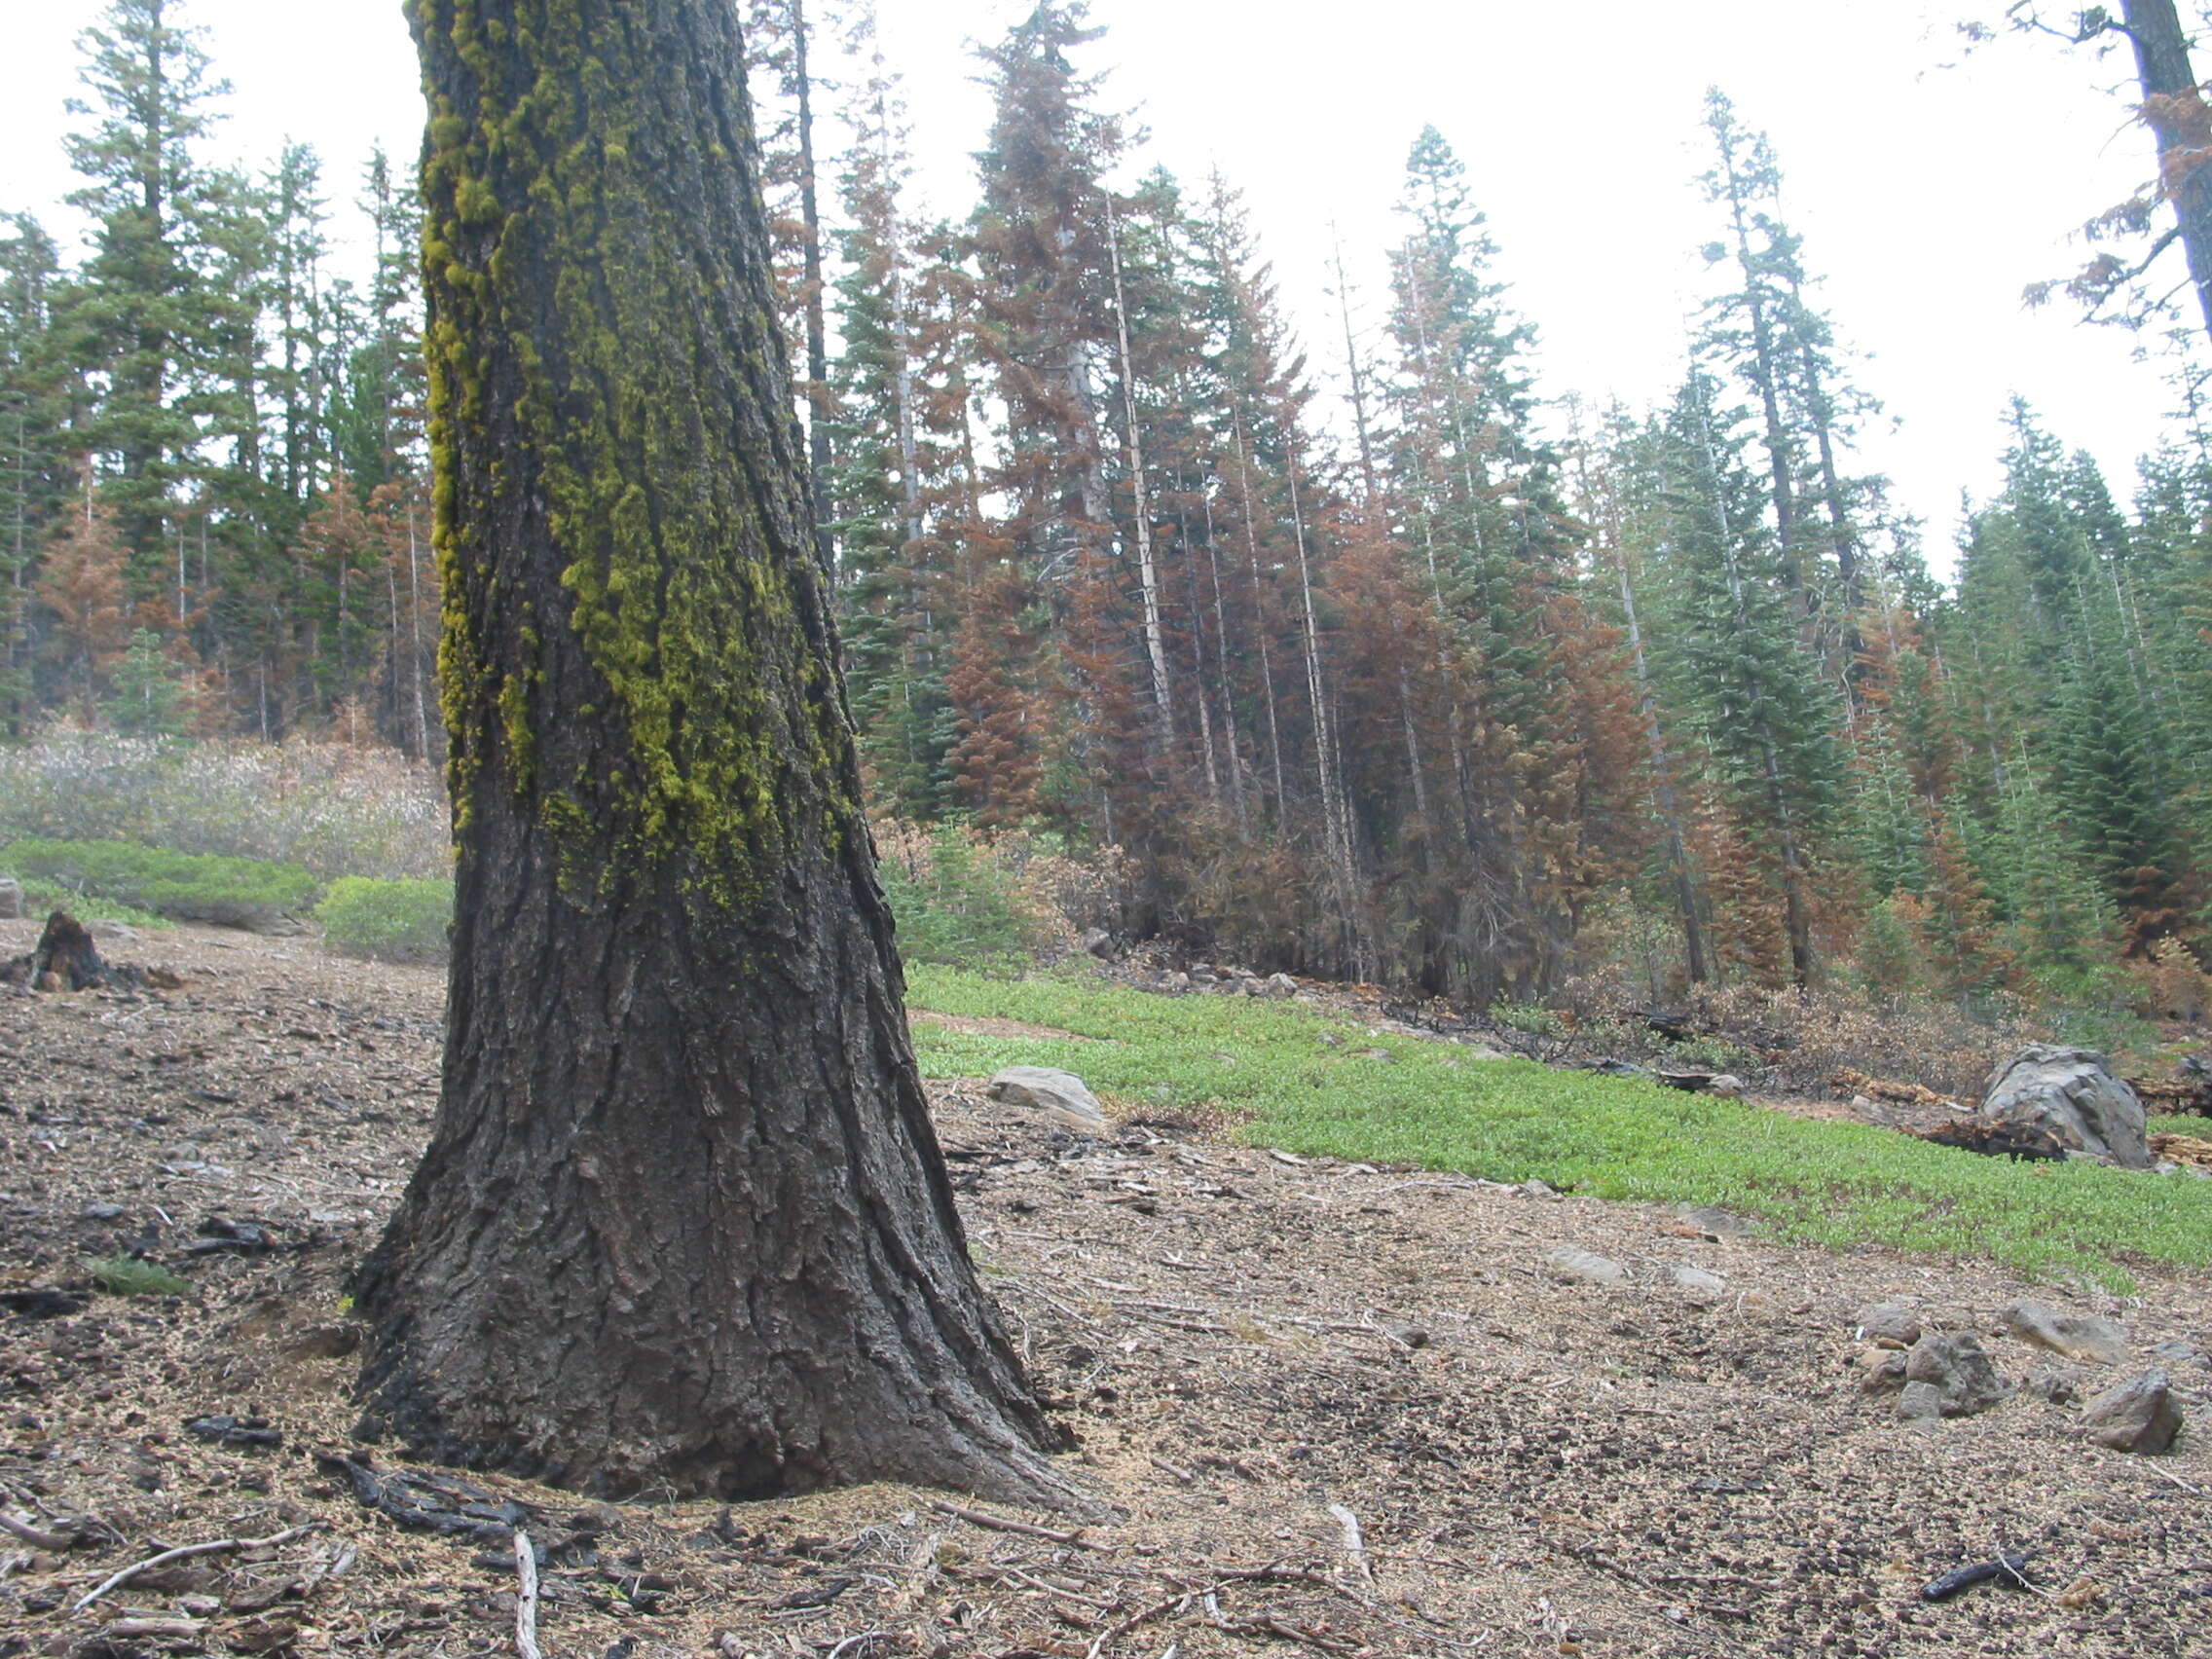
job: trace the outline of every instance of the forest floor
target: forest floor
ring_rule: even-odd
[[[1484,1180],[1267,1151],[1197,1111],[1119,1112],[1112,1139],[1083,1140],[955,1081],[931,1088],[977,1260],[1038,1383],[1081,1442],[1070,1465],[1116,1516],[1057,1537],[982,1527],[924,1491],[880,1487],[757,1504],[602,1503],[498,1477],[467,1477],[488,1514],[518,1515],[548,1556],[540,1628],[547,1658],[1140,1659],[1219,1654],[1452,1655],[2202,1655],[2212,1601],[2212,1368],[2166,1349],[2193,1421],[2170,1456],[2129,1457],[2085,1443],[2069,1412],[2024,1387],[1981,1417],[1912,1424],[1854,1382],[1857,1311],[1891,1299],[1982,1341],[2008,1382],[2056,1377],[2092,1389],[2117,1374],[2034,1349],[1998,1330],[1999,1309],[2026,1295],[2124,1320],[2138,1359],[2162,1343],[2212,1348],[2212,1272],[2133,1263],[2134,1296],[2033,1283],[1990,1263],[1808,1245],[1656,1204],[1534,1197]],[[174,991],[0,997],[0,1291],[24,1311],[0,1315],[0,1506],[35,1531],[89,1517],[87,1539],[65,1552],[0,1536],[0,1656],[286,1651],[440,1659],[512,1650],[515,1570],[498,1541],[411,1532],[358,1502],[336,1455],[352,1451],[354,1344],[341,1289],[418,1156],[435,1095],[443,974],[338,960],[311,942],[182,929],[108,946],[111,957],[175,970]],[[192,1280],[186,1297],[89,1294],[84,1263],[137,1247]],[[118,1568],[170,1547],[305,1529],[280,1545],[184,1560],[75,1605]],[[1932,1605],[1920,1587],[1948,1569],[2025,1549],[2032,1589],[1986,1584]],[[1602,1253],[1629,1270],[1625,1285],[1561,1282],[1545,1256],[1562,1245]],[[185,1426],[211,1416],[259,1420],[280,1446],[213,1444]],[[28,946],[36,924],[0,922],[0,957]],[[76,1309],[40,1313],[37,1287],[73,1289]],[[993,1038],[1064,1037],[1001,1018]],[[243,1239],[191,1255],[224,1222]]]

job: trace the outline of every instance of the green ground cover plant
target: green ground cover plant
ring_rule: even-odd
[[[130,1256],[116,1256],[89,1261],[86,1265],[89,1275],[101,1290],[116,1296],[155,1296],[189,1295],[194,1288],[190,1282],[154,1263]]]
[[[306,910],[319,886],[313,874],[300,866],[248,859],[173,852],[117,841],[26,837],[0,847],[0,871],[74,894],[109,900],[146,911],[193,920],[218,907],[270,907],[285,911]]]
[[[1511,1182],[1541,1178],[1559,1189],[1609,1198],[1718,1204],[1765,1220],[1782,1235],[1834,1248],[1872,1244],[1936,1255],[1989,1258],[2029,1273],[2081,1273],[2117,1290],[2132,1289],[2129,1264],[2212,1265],[2212,1183],[2182,1173],[2162,1177],[2084,1163],[2016,1162],[1936,1146],[1863,1124],[1810,1121],[1752,1105],[1517,1060],[1478,1060],[1451,1044],[1367,1035],[1347,1020],[1303,1006],[1218,997],[1168,998],[1130,990],[1077,972],[1011,981],[924,964],[911,972],[910,1004],[949,1014],[1005,1017],[1061,1029],[1094,1041],[974,1036],[922,1026],[914,1034],[927,1076],[978,1076],[1014,1062],[1063,1066],[1133,1110],[1213,1107],[1240,1116],[1246,1139],[1294,1153],[1406,1164]]]
[[[105,920],[123,923],[132,927],[158,930],[170,929],[173,924],[166,917],[99,895],[82,892],[55,881],[27,877],[22,879],[25,914],[39,919],[55,910],[65,911],[80,921]]]
[[[455,889],[451,880],[385,880],[347,876],[334,882],[314,912],[329,944],[347,953],[395,961],[433,960],[446,954]]]

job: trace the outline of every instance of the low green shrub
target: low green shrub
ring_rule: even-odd
[[[120,1296],[152,1296],[188,1295],[194,1290],[191,1283],[158,1265],[139,1258],[124,1255],[88,1261],[86,1267],[91,1277],[101,1290]]]
[[[78,895],[108,900],[171,918],[237,925],[257,914],[303,911],[312,903],[318,883],[304,867],[248,859],[176,853],[116,841],[82,841],[30,837],[0,847],[0,869]]]
[[[171,929],[170,919],[127,903],[73,889],[56,882],[28,877],[21,879],[25,915],[41,919],[54,910],[65,911],[80,921],[103,920],[123,923],[137,928]]]
[[[1493,1004],[1489,1011],[1490,1016],[1499,1024],[1530,1035],[1551,1037],[1563,1035],[1565,1027],[1559,1015],[1553,1011],[1538,1004],[1526,1004],[1502,1000]]]
[[[346,953],[398,961],[428,961],[445,955],[454,903],[454,883],[443,880],[384,880],[347,876],[334,882],[313,914],[325,930],[326,942]]]

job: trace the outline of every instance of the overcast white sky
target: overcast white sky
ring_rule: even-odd
[[[1788,175],[1788,208],[1844,340],[1867,354],[1858,373],[1896,424],[1868,434],[1863,453],[1928,525],[1931,560],[1946,568],[1960,492],[1996,488],[2000,409],[2014,390],[2038,405],[2064,441],[2095,452],[2122,496],[2172,397],[2117,332],[2081,326],[2063,306],[2024,312],[2021,285],[2081,263],[2072,230],[2150,173],[2147,140],[2112,95],[2125,65],[2038,41],[2005,40],[1960,62],[1956,18],[1999,10],[1995,0],[1584,0],[1577,6],[1376,0],[1323,7],[1266,0],[1093,0],[1093,20],[1109,28],[1085,64],[1111,71],[1106,92],[1152,133],[1140,163],[1161,162],[1194,184],[1214,165],[1242,189],[1321,372],[1333,378],[1342,354],[1326,276],[1333,227],[1373,320],[1382,314],[1382,251],[1399,233],[1390,210],[1408,145],[1424,121],[1437,124],[1466,163],[1518,306],[1539,328],[1539,391],[1649,404],[1679,378],[1683,324],[1706,286],[1696,250],[1714,229],[1692,180],[1707,166],[1697,115],[1708,84],[1723,86],[1747,122],[1769,130]],[[287,135],[315,143],[342,197],[373,142],[412,159],[422,121],[413,53],[396,0],[187,0],[235,93],[215,146],[224,156],[268,157]],[[968,47],[998,36],[1032,0],[880,0],[889,54],[905,74],[922,185],[937,211],[964,211],[988,110]],[[58,145],[77,65],[74,37],[101,9],[92,0],[11,7],[9,97],[0,109],[0,208],[30,207],[73,235],[55,203],[73,184]]]

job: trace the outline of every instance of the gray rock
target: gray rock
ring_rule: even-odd
[[[1295,980],[1287,974],[1277,973],[1269,977],[1265,982],[1265,994],[1275,997],[1287,997],[1295,995],[1299,988]]]
[[[1977,1117],[1980,1123],[2046,1136],[2061,1147],[2123,1167],[2149,1170],[2155,1162],[2147,1138],[2145,1109],[2132,1088],[2110,1072],[2103,1053],[2087,1049],[2049,1045],[2028,1045],[1993,1072]]]
[[[1543,1260],[1552,1275],[1564,1281],[1617,1287],[1631,1283],[1631,1275],[1625,1267],[1609,1258],[1575,1246],[1562,1246],[1547,1252]]]
[[[2092,1397],[2083,1408],[2081,1426],[2091,1442],[2120,1452],[2142,1455],[2158,1455],[2168,1452],[2184,1423],[2183,1410],[2164,1371],[2154,1370]]]
[[[1167,975],[1161,982],[1163,989],[1172,992],[1188,990],[1192,983],[1191,976],[1181,972],[1175,972]]]
[[[95,940],[113,942],[127,942],[135,940],[138,937],[135,931],[127,924],[105,919],[94,919],[85,923],[87,932]]]
[[[1529,1198],[1540,1199],[1559,1199],[1564,1197],[1559,1191],[1540,1178],[1532,1178],[1517,1187],[1516,1191]]]
[[[2128,1343],[2124,1328],[2095,1315],[2078,1315],[2039,1303],[2022,1302],[2005,1308],[2000,1317],[2005,1328],[2024,1340],[2072,1359],[2116,1365],[2127,1356]]]
[[[1722,1074],[1711,1080],[1705,1087],[1706,1093],[1724,1098],[1737,1098],[1743,1096],[1749,1089],[1744,1080],[1731,1074]]]
[[[1672,1270],[1671,1276],[1675,1284],[1695,1300],[1709,1301],[1717,1299],[1725,1293],[1725,1281],[1717,1274],[1708,1270],[1690,1265],[1677,1265]]]
[[[1956,1415],[1946,1410],[1946,1395],[1940,1385],[1925,1381],[1910,1381],[1903,1384],[1895,1407],[1896,1415],[1900,1419],[1911,1420],[1935,1420],[1948,1415]]]
[[[986,1091],[992,1100],[1039,1108],[1056,1122],[1091,1133],[1103,1133],[1108,1125],[1099,1102],[1079,1077],[1059,1069],[1032,1066],[1013,1066],[1002,1069],[991,1078]]]
[[[2203,1351],[2191,1343],[2179,1339],[2157,1344],[2149,1351],[2149,1357],[2162,1367],[2185,1368],[2194,1365],[2201,1366],[2209,1364]]]
[[[1941,1416],[1948,1417],[1972,1416],[2002,1401],[2006,1388],[1979,1344],[1972,1336],[1924,1333],[1906,1354],[1906,1384],[1925,1383],[1938,1390]]]
[[[0,919],[21,919],[25,913],[24,894],[19,882],[13,878],[0,877]]]
[[[1113,954],[1112,937],[1105,929],[1093,927],[1084,932],[1080,943],[1083,951],[1096,958],[1105,959]]]
[[[1919,1314],[1903,1303],[1886,1302],[1861,1309],[1854,1319],[1862,1337],[1884,1346],[1907,1349],[1920,1340],[1924,1327]]]

